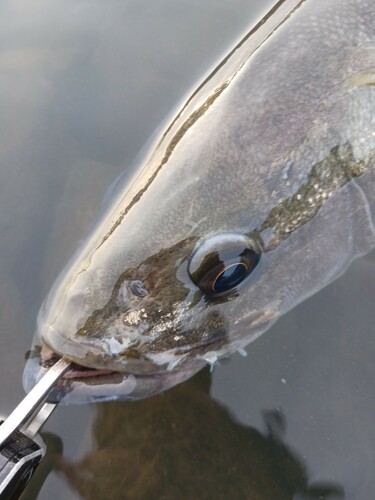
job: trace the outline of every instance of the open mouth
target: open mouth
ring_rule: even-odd
[[[84,367],[73,362],[70,368],[63,376],[64,379],[73,379],[90,378],[100,376],[110,375],[116,373],[111,370],[95,369]]]
[[[79,379],[110,375],[117,373],[113,370],[105,369],[97,369],[84,366],[72,361],[70,368],[65,373],[62,378],[70,380],[73,379]],[[40,355],[41,359],[41,368],[48,369],[56,363],[61,357],[47,346],[43,341]]]
[[[72,404],[92,403],[119,400],[133,401],[156,395],[186,380],[204,366],[203,362],[181,367],[177,370],[169,369],[164,366],[152,363],[152,370],[140,372],[129,367],[128,371],[118,370],[113,367],[90,367],[81,365],[79,360],[71,361],[70,367],[51,391],[48,397],[49,402],[57,403]],[[23,380],[25,389],[28,393],[46,372],[63,356],[55,352],[41,340],[38,344],[34,344],[34,348],[28,357]]]

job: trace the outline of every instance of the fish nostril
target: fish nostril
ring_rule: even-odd
[[[119,307],[123,307],[128,303],[130,298],[129,295],[130,295],[127,286],[125,282],[121,287],[118,293],[117,298],[117,304]]]
[[[145,297],[148,293],[148,292],[143,282],[139,280],[135,280],[131,282],[130,287],[131,290],[133,294],[139,297]]]

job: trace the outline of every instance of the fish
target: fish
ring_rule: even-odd
[[[118,181],[92,229],[55,282],[38,315],[36,336],[24,373],[24,388],[29,391],[57,358],[63,355],[74,363],[50,397],[56,401],[71,403],[141,399],[160,393],[189,378],[204,367],[236,352],[245,353],[245,347],[271,327],[279,317],[341,275],[353,260],[375,247],[375,4],[366,0],[282,0],[254,27],[238,43],[191,94],[141,154],[132,178]]]

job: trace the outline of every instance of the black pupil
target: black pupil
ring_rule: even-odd
[[[213,291],[218,293],[226,291],[233,288],[239,284],[246,276],[248,272],[246,266],[242,263],[238,263],[229,266],[222,271],[218,276],[213,284]]]
[[[256,267],[261,257],[261,250],[255,241],[247,236],[236,233],[225,233],[212,236],[201,243],[192,255],[188,265],[188,272],[192,282],[202,290],[206,295],[221,294],[234,289],[252,273]]]

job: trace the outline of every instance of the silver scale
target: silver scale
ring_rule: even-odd
[[[44,455],[45,449],[34,439],[41,427],[51,414],[57,405],[53,403],[46,402],[48,395],[71,365],[70,361],[63,358],[54,364],[8,417],[0,426],[0,500],[17,500],[28,483]]]

